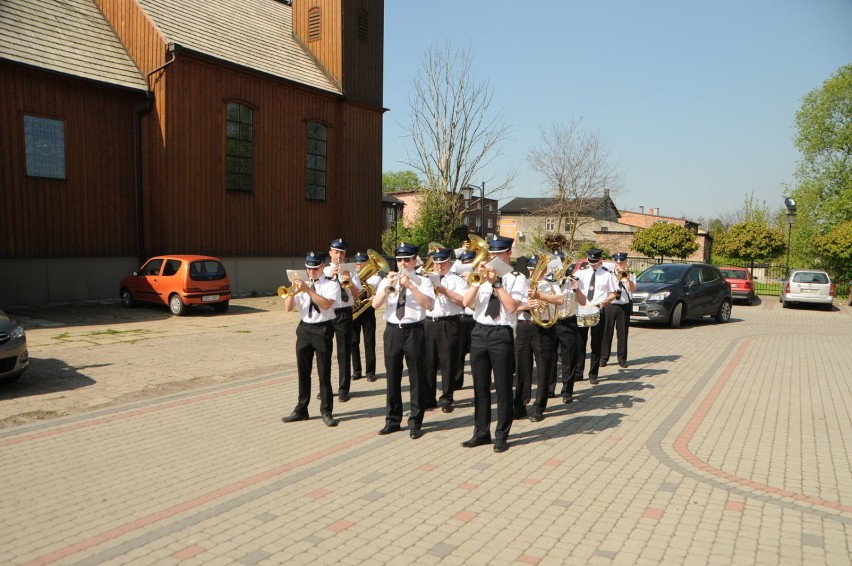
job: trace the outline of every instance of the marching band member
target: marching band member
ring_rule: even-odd
[[[534,361],[537,370],[538,382],[536,399],[543,391],[546,399],[553,358],[553,327],[546,328],[535,323],[531,311],[537,309],[540,303],[536,297],[539,290],[544,291],[548,290],[549,285],[543,278],[534,290],[531,286],[524,300],[519,307],[517,313],[517,324],[515,336],[515,354],[516,358],[515,385],[513,403],[513,416],[515,420],[528,417],[526,405],[530,402],[531,396],[533,365]],[[528,269],[533,270],[537,264],[537,256],[533,255],[527,262]],[[549,314],[544,311],[540,319],[549,320]]]
[[[401,383],[403,359],[409,371],[410,397],[409,431],[411,439],[419,439],[423,434],[421,428],[424,412],[421,400],[424,372],[424,352],[425,342],[423,324],[426,312],[434,306],[435,297],[432,284],[428,277],[413,274],[418,246],[400,243],[395,250],[398,272],[392,272],[380,283],[373,299],[374,308],[385,307],[384,356],[387,386],[387,403],[386,424],[377,434],[385,435],[399,431],[403,412]]]
[[[615,264],[614,274],[618,283],[618,293],[616,299],[606,306],[605,323],[600,365],[604,368],[607,364],[610,356],[614,329],[617,337],[617,361],[620,367],[627,368],[627,359],[628,337],[632,307],[632,295],[636,288],[636,276],[628,271],[627,264],[627,252],[617,252],[613,257]],[[625,272],[627,277],[621,277]]]
[[[530,299],[536,299],[548,302],[557,306],[557,312],[558,320],[553,328],[554,334],[554,347],[552,353],[552,363],[551,368],[555,368],[557,361],[557,350],[561,356],[562,368],[562,388],[561,393],[563,402],[567,404],[573,402],[574,373],[579,353],[579,329],[577,325],[577,305],[586,305],[586,291],[581,281],[573,277],[567,276],[561,281],[554,282],[558,287],[559,295],[551,295],[539,292],[532,295]],[[543,420],[549,396],[549,392],[540,387],[533,405],[533,413],[529,420],[536,422]],[[573,305],[570,311],[566,310],[569,305]],[[571,301],[571,294],[575,300]]]
[[[351,351],[352,359],[352,380],[362,379],[362,369],[360,347],[361,337],[363,333],[366,371],[366,377],[369,382],[376,382],[376,355],[375,351],[376,341],[375,337],[376,325],[375,310],[370,303],[357,318],[353,318],[352,343]],[[359,273],[369,258],[366,253],[358,252],[353,259],[356,265],[356,269]],[[375,273],[366,281],[361,282],[362,286],[370,285],[374,291],[382,280],[380,273]]]
[[[337,238],[329,243],[329,251],[330,263],[324,271],[325,275],[341,284],[341,292],[340,297],[335,307],[334,333],[337,350],[337,360],[339,375],[339,384],[338,395],[341,402],[347,402],[350,398],[351,370],[352,318],[354,300],[354,296],[361,292],[361,286],[356,273],[348,271],[341,272],[339,267],[344,261],[348,247],[342,238]],[[347,289],[342,288],[351,281],[351,286]]]
[[[461,444],[469,448],[491,443],[490,425],[491,421],[491,377],[493,373],[497,399],[497,421],[493,448],[495,452],[505,452],[508,448],[507,438],[510,432],[513,418],[512,401],[512,379],[514,371],[514,328],[516,324],[516,311],[526,295],[528,284],[527,278],[515,271],[499,277],[494,270],[483,263],[478,266],[482,281],[481,286],[471,286],[464,294],[464,305],[474,309],[476,323],[471,334],[471,361],[474,385],[475,425],[472,438]],[[513,238],[496,236],[487,244],[492,258],[499,258],[509,265]]]
[[[440,404],[443,413],[453,412],[453,396],[459,356],[459,316],[463,311],[462,303],[463,295],[468,286],[465,280],[458,275],[450,271],[450,249],[440,248],[432,253],[434,275],[438,280],[437,284],[433,278],[435,298],[433,307],[427,311],[424,324],[425,346],[424,409],[433,408]],[[436,400],[437,390],[437,374],[440,366],[442,385],[440,399]]]
[[[334,312],[333,308],[335,303],[340,297],[340,286],[336,281],[329,279],[322,274],[322,269],[325,264],[325,255],[310,252],[306,257],[305,266],[311,282],[295,279],[292,284],[296,293],[285,298],[285,310],[291,312],[298,306],[301,320],[296,331],[296,351],[298,374],[298,399],[296,407],[291,414],[282,418],[285,423],[307,420],[311,388],[311,368],[315,354],[320,394],[320,410],[323,422],[330,427],[337,426],[338,422],[332,417],[333,399],[331,380],[331,362]]]
[[[590,383],[595,386],[598,382],[598,378],[605,321],[604,307],[616,298],[617,282],[614,275],[602,266],[601,261],[602,250],[591,248],[587,252],[588,265],[578,271],[577,275],[586,291],[586,303],[601,309],[599,323],[591,328],[591,354],[589,374]],[[590,332],[588,327],[582,327],[578,329],[580,338],[579,343],[578,359],[574,374],[575,381],[582,380],[585,363],[585,354]]]
[[[458,391],[464,388],[464,378],[465,358],[470,352],[471,333],[475,323],[473,316],[474,311],[468,307],[464,307],[459,316],[458,329],[459,342],[458,357],[454,382],[454,391]],[[462,249],[462,251],[458,253],[456,262],[453,267],[454,271],[460,265],[466,265],[471,263],[476,257],[476,253],[471,250]],[[466,274],[462,274],[457,271],[456,273],[464,280],[466,286]]]

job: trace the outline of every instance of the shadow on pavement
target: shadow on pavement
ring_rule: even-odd
[[[78,371],[90,367],[102,367],[111,364],[100,364],[96,366],[87,366],[79,368],[68,367],[62,360],[51,359],[30,358],[29,368],[25,371],[18,381],[0,385],[0,401],[35,395],[51,394],[56,392],[73,390],[93,385],[96,381]]]

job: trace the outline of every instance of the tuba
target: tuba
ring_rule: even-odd
[[[380,271],[389,272],[390,270],[388,263],[379,253],[371,249],[367,249],[368,260],[358,273],[358,277],[362,284],[362,289],[360,294],[354,298],[353,316],[353,320],[369,308],[376,290],[366,282],[368,279]]]
[[[430,242],[428,246],[428,253],[429,255],[421,267],[420,272],[421,274],[426,275],[430,274],[434,272],[434,260],[432,254],[438,250],[445,248],[440,243],[434,242]]]
[[[470,244],[470,249],[475,250],[476,255],[471,265],[472,270],[467,279],[468,286],[479,287],[483,281],[483,277],[478,271],[479,265],[490,257],[487,241],[475,234],[469,234],[468,237]]]
[[[531,310],[530,313],[534,323],[544,328],[550,328],[557,322],[556,309],[556,305],[552,305],[544,301],[540,301],[539,306]],[[540,282],[544,277],[548,268],[548,264],[551,260],[551,256],[543,252],[536,252],[537,263],[530,277],[530,288],[537,290]],[[549,316],[547,320],[543,320],[542,316],[547,311]]]

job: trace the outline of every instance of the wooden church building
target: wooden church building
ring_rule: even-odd
[[[381,186],[384,0],[5,0],[0,3],[0,237],[0,307],[118,297],[118,281],[151,256],[163,253],[193,253],[220,256],[231,275],[235,294],[268,293],[284,282],[285,269],[301,265],[306,250],[326,251],[329,240],[342,236],[356,249],[379,248],[382,222]]]

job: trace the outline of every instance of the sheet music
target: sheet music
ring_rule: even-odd
[[[286,272],[287,278],[289,282],[288,285],[292,285],[294,280],[295,279],[299,279],[309,283],[310,279],[306,270],[292,270],[288,269]]]
[[[486,265],[495,271],[498,277],[502,277],[507,274],[513,271],[513,267],[498,257],[496,257],[489,261]]]

